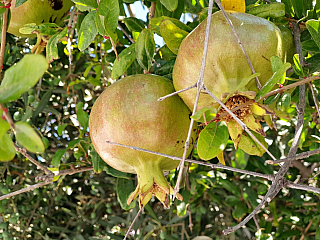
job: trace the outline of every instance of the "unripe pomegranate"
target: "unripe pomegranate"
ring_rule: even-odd
[[[252,72],[236,38],[221,11],[212,14],[212,18],[206,66],[204,77],[204,85],[219,99],[223,93],[232,93],[242,80],[248,78]],[[229,11],[227,13],[251,61],[256,72],[261,74],[259,78],[262,87],[272,75],[270,59],[273,56],[278,56],[284,61],[292,61],[293,37],[285,32],[283,34],[276,25],[265,19],[244,13]],[[197,80],[199,75],[203,50],[206,27],[206,19],[201,24],[190,33],[181,43],[173,71],[173,81],[176,91],[193,85]],[[180,96],[191,110],[193,107],[197,89],[181,92]],[[198,108],[199,109],[205,106],[209,106],[218,107],[217,103],[207,94],[201,93]],[[244,88],[239,91],[258,91],[255,80],[253,80]],[[285,42],[282,37],[286,38]],[[288,51],[290,56],[287,55]]]
[[[73,4],[72,0],[29,0],[21,5],[15,9],[16,0],[11,1],[11,18],[10,23],[8,28],[8,32],[16,36],[25,37],[35,37],[35,34],[21,34],[19,31],[25,24],[34,23],[37,25],[44,23],[55,23],[59,25],[67,14]]]
[[[173,84],[170,80],[156,75],[134,75],[125,78],[107,88],[99,97],[94,104],[90,116],[89,122],[90,136],[95,149],[106,163],[120,171],[131,173],[136,173],[138,176],[138,186],[128,199],[128,204],[139,195],[140,206],[143,207],[150,199],[153,194],[168,208],[169,202],[168,194],[173,194],[173,189],[164,178],[163,171],[171,170],[177,167],[179,162],[160,156],[155,155],[148,153],[106,143],[106,141],[110,141],[118,143],[141,148],[165,154],[182,157],[184,150],[184,146],[188,131],[190,122],[189,116],[190,112],[188,108],[183,102],[178,95],[171,97],[159,102],[158,98],[174,92]],[[190,153],[196,136],[196,128],[194,128],[192,133]],[[181,195],[176,196],[181,199]]]
[[[213,14],[212,18],[206,64],[204,75],[204,85],[218,98],[225,101],[226,106],[230,109],[239,108],[234,113],[252,131],[260,138],[260,142],[267,148],[267,145],[264,139],[266,135],[259,121],[264,115],[273,114],[274,112],[266,106],[255,102],[254,99],[258,90],[255,79],[253,79],[244,87],[238,89],[238,85],[244,80],[252,75],[252,71],[242,50],[236,38],[222,12],[220,11]],[[256,72],[261,74],[259,78],[262,87],[273,74],[270,59],[273,56],[277,56],[283,61],[288,61],[292,60],[294,44],[292,34],[285,31],[280,31],[277,26],[265,19],[248,14],[231,11],[228,11],[227,14],[234,27],[236,32],[240,39],[242,44],[246,51]],[[204,42],[207,22],[203,21],[200,25],[191,32],[188,36],[184,38],[180,46],[173,71],[173,83],[177,91],[186,88],[195,84],[199,76],[200,69],[203,52]],[[220,109],[217,116],[221,115],[217,120],[226,122],[228,127],[229,133],[234,143],[235,148],[240,148],[249,154],[262,156],[265,151],[260,145],[255,143],[247,133],[243,132],[242,128],[224,109]],[[212,107],[218,109],[219,105],[210,95],[202,92],[199,99],[198,109],[205,107]],[[182,99],[191,110],[193,108],[196,95],[196,88],[180,93]]]

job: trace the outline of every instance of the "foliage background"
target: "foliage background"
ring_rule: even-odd
[[[131,207],[125,204],[126,198],[136,184],[136,176],[119,172],[106,165],[94,151],[88,135],[88,119],[92,105],[103,89],[122,76],[149,72],[171,78],[175,55],[165,46],[161,48],[148,42],[155,53],[154,60],[139,63],[136,58],[125,58],[124,62],[129,65],[127,69],[114,70],[116,55],[110,39],[84,28],[92,23],[81,24],[91,11],[91,7],[80,8],[82,14],[77,15],[77,19],[70,49],[66,38],[57,44],[58,58],[50,63],[50,67],[37,84],[17,100],[4,104],[15,121],[26,121],[45,139],[46,151],[39,155],[29,154],[34,158],[39,160],[43,165],[61,170],[71,169],[80,167],[97,170],[62,176],[52,184],[0,201],[0,239],[122,239],[126,231],[139,209],[138,203]],[[320,215],[319,194],[293,189],[284,189],[266,206],[255,216],[260,228],[259,232],[253,219],[245,227],[227,236],[222,236],[222,230],[238,223],[257,206],[272,183],[260,178],[224,170],[214,170],[205,166],[190,164],[187,182],[181,192],[184,198],[182,202],[176,200],[170,209],[166,209],[157,201],[152,200],[133,226],[132,239],[190,239],[202,235],[217,239],[320,239]],[[292,21],[300,19],[302,49],[303,57],[307,63],[303,70],[306,76],[315,75],[319,69],[319,38],[312,36],[306,27],[306,21],[313,19],[319,27],[318,14],[320,3],[307,0],[286,1],[286,11]],[[3,195],[37,183],[37,177],[45,174],[26,159],[20,152],[12,161],[0,163],[0,190]],[[291,89],[291,104],[287,111],[293,115],[291,120],[280,119],[276,121],[277,131],[270,129],[265,125],[270,150],[277,159],[287,155],[295,131],[296,115],[294,103],[298,102],[298,89]],[[116,50],[121,59],[122,53],[132,45],[131,39],[136,41],[138,34],[150,24],[133,18],[128,20],[124,10],[136,0],[119,0],[121,20],[116,19],[116,37],[109,32],[109,37],[116,39]],[[311,91],[307,87],[305,122],[298,153],[319,149],[319,120]],[[236,151],[230,141],[225,151],[225,158],[227,165],[250,171],[273,174],[280,166],[266,165],[267,155],[260,157],[247,155],[241,150]],[[179,19],[182,12],[188,15],[193,21],[186,24],[192,29],[205,17],[209,1],[179,0],[178,10],[169,12],[162,3],[168,2],[156,0],[157,7],[155,17],[168,16]],[[305,160],[293,162],[286,177],[291,181],[319,187],[319,177],[312,178],[319,169],[319,155],[313,155]],[[30,52],[36,40],[19,38],[7,33],[3,68],[4,72]],[[290,27],[287,15],[279,18],[268,18],[275,22]],[[319,100],[320,79],[311,83]],[[176,179],[176,171],[171,171],[167,177],[174,186]],[[146,7],[151,7],[152,2],[146,0],[141,3]],[[88,34],[85,39],[78,38],[81,31]],[[299,72],[295,71],[291,77],[299,79]],[[246,5],[255,4],[256,0],[246,1]],[[208,162],[218,163],[218,159],[214,158]],[[70,66],[68,53],[73,57]],[[198,159],[196,150],[192,157]],[[266,4],[263,0],[257,4]],[[108,1],[113,4],[118,1]]]

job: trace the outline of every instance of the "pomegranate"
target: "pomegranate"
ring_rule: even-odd
[[[90,115],[89,122],[90,136],[95,149],[105,162],[116,169],[120,171],[131,173],[136,173],[138,177],[138,186],[128,199],[128,205],[134,199],[139,196],[140,206],[143,207],[150,199],[153,194],[163,203],[165,207],[169,207],[169,195],[173,193],[173,189],[168,183],[164,177],[163,172],[174,169],[178,166],[179,161],[174,161],[168,158],[148,153],[106,143],[106,141],[110,141],[118,143],[141,148],[165,154],[177,156],[181,157],[184,151],[184,141],[186,140],[190,122],[189,116],[190,112],[188,108],[183,102],[178,95],[173,96],[160,102],[156,99],[174,92],[173,84],[170,80],[156,75],[133,75],[123,79],[107,88],[99,97],[94,104]],[[189,154],[196,137],[196,127],[192,131],[191,146],[188,151]],[[178,194],[178,200],[182,196]]]
[[[35,34],[23,34],[19,32],[20,28],[29,23],[34,23],[37,25],[44,23],[53,23],[60,24],[64,18],[67,14],[73,4],[72,0],[29,0],[21,5],[15,9],[16,0],[12,0],[10,9],[11,11],[11,18],[10,23],[8,28],[8,32],[16,36],[23,37],[35,37]]]
[[[236,38],[221,11],[212,14],[212,18],[207,58],[206,67],[204,75],[204,82],[206,86],[216,97],[220,98],[221,94],[233,92],[242,80],[248,78],[252,72],[242,51]],[[231,11],[227,13],[251,61],[256,72],[261,74],[259,78],[261,85],[264,85],[268,79],[273,75],[270,60],[272,56],[279,56],[284,62],[292,59],[293,39],[292,35],[280,31],[278,27],[268,20],[248,14]],[[181,43],[173,71],[173,79],[174,87],[178,90],[191,86],[197,81],[199,74],[201,63],[206,27],[206,19],[186,37]],[[196,93],[196,89],[192,89],[181,93],[180,96],[189,108],[193,108]],[[198,108],[209,106],[218,107],[218,104],[207,94],[201,93]],[[252,81],[239,91],[258,91],[255,80],[250,80]]]
[[[239,89],[237,88],[241,81],[246,79],[253,74],[236,38],[221,11],[212,14],[212,18],[206,65],[204,76],[204,84],[215,96],[225,101],[227,107],[230,109],[236,108],[234,114],[243,121],[246,125],[256,136],[263,145],[267,147],[264,137],[266,136],[264,131],[259,121],[266,115],[273,114],[274,111],[263,105],[254,101],[258,89],[255,80],[251,80],[246,86]],[[264,85],[273,74],[270,59],[273,56],[277,56],[283,61],[288,61],[292,60],[294,46],[292,34],[285,30],[281,31],[277,26],[265,19],[248,14],[231,11],[226,12],[233,25],[251,61],[256,72],[261,74],[259,78],[261,85]],[[185,37],[180,46],[173,71],[173,82],[177,91],[193,85],[197,80],[199,75],[203,51],[206,28],[206,22],[205,20],[188,35]],[[241,126],[223,109],[218,110],[219,104],[209,95],[202,92],[199,99],[198,110],[204,107],[212,107],[217,109],[218,113],[215,120],[223,121],[227,123],[230,136],[234,143],[235,148],[240,148],[249,154],[262,156],[265,151],[260,145],[255,143],[243,130]],[[193,108],[196,95],[196,88],[180,93],[180,96],[189,108]],[[268,116],[264,118],[268,120]]]

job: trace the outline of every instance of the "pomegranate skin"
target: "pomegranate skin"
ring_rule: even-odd
[[[190,123],[189,116],[190,112],[187,106],[183,102],[178,95],[166,99],[161,102],[157,100],[161,97],[174,92],[173,84],[170,80],[156,75],[134,75],[125,78],[107,88],[99,97],[96,101],[92,109],[89,120],[90,136],[95,149],[105,162],[116,169],[123,172],[136,173],[138,176],[138,185],[136,190],[129,199],[128,204],[138,195],[142,208],[149,200],[153,194],[168,208],[168,195],[173,193],[173,189],[164,178],[163,171],[171,170],[177,167],[179,162],[164,157],[109,144],[105,141],[109,141],[145,149],[165,154],[182,157],[184,150],[184,146]],[[196,135],[196,128],[192,130],[191,146],[188,151],[190,154]]]
[[[44,23],[55,23],[59,25],[67,14],[70,9],[74,4],[71,0],[29,0],[18,7],[15,8],[16,0],[12,0],[10,9],[11,11],[11,18],[10,23],[8,28],[8,32],[16,36],[23,37],[36,37],[36,34],[23,34],[19,32],[19,29],[22,28],[25,24],[34,23],[37,25]]]
[[[253,74],[236,38],[221,11],[212,14],[212,18],[204,79],[204,84],[217,98],[221,99],[221,94],[233,92],[242,80],[246,79]],[[292,60],[294,44],[292,36],[283,32],[273,23],[265,19],[248,14],[231,11],[226,11],[251,61],[256,72],[261,74],[259,78],[262,87],[273,74],[270,59],[273,56],[277,56],[284,61],[288,61]],[[199,76],[203,50],[206,27],[206,19],[201,24],[192,31],[181,43],[173,71],[173,82],[176,90],[180,90],[186,88],[195,84]],[[189,108],[193,108],[196,93],[196,89],[193,89],[180,93],[180,96]],[[218,104],[207,94],[201,92],[198,106],[198,110],[206,106],[218,107]],[[243,88],[239,91],[258,91],[254,78]],[[287,39],[283,40],[284,36]]]

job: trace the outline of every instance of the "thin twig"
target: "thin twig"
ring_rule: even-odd
[[[45,175],[47,176],[39,177],[38,178],[43,180],[43,182],[32,185],[27,187],[8,194],[4,195],[0,197],[0,201],[11,197],[22,193],[30,191],[36,189],[53,182],[53,177],[50,177],[49,175]],[[64,170],[59,171],[53,176],[58,176],[71,175],[82,172],[89,171],[93,170],[93,167],[80,167],[80,168]]]
[[[283,92],[289,89],[302,85],[306,83],[312,82],[312,81],[320,79],[320,75],[314,75],[316,76],[307,77],[309,78],[302,79],[296,82],[282,87],[272,91],[268,93],[263,97],[264,99],[268,97],[276,94],[280,92]]]
[[[127,240],[126,239],[128,236],[134,224],[138,218],[141,213],[143,209],[144,208],[140,208],[135,217],[126,233],[126,234],[123,240]]]
[[[28,154],[26,149],[24,148],[22,148],[18,147],[15,143],[14,146],[15,150],[19,152],[24,156],[31,162],[35,165],[40,169],[44,171],[48,176],[52,177],[54,176],[53,172],[49,170],[46,166],[44,166],[38,162],[38,161],[33,158]]]
[[[282,159],[274,161],[272,160],[267,160],[266,163],[271,164],[277,164],[279,163],[291,161],[298,160],[302,159],[307,158],[313,155],[318,154],[320,153],[320,148],[317,149],[312,151],[310,151],[304,152],[296,155],[292,157],[289,157]]]
[[[12,197],[16,195],[36,189],[48,184],[52,183],[52,180],[49,180],[33,185],[27,187],[16,191],[5,195],[0,197],[0,201],[1,201],[8,198]]]
[[[202,59],[199,77],[196,84],[197,84],[197,92],[193,109],[192,114],[193,116],[196,112],[197,110],[198,100],[199,102],[200,93],[203,89],[204,85],[204,81],[203,80],[206,62],[207,53],[209,38],[211,24],[211,20],[213,4],[213,0],[209,1],[208,13],[206,30],[204,44]],[[187,152],[189,148],[191,136],[194,123],[194,119],[192,117],[191,119],[187,138],[185,142],[185,146],[183,155],[183,159],[181,160],[179,165],[178,167],[179,171],[176,184],[174,189],[174,193],[173,198],[174,199],[179,190],[179,187],[183,172],[183,170],[184,162],[187,156]]]
[[[185,159],[185,162],[193,163],[196,164],[210,167],[213,169],[221,169],[240,173],[257,177],[260,177],[266,179],[270,181],[275,181],[275,175],[269,174],[265,174],[239,169],[227,166],[220,164],[213,164],[208,162],[200,161],[189,159]],[[131,146],[126,145],[109,141],[106,141],[106,143],[127,148],[138,151],[140,151],[172,159],[173,160],[180,161],[183,159],[182,158],[170,155],[160,153],[152,151],[137,147]],[[292,183],[291,181],[285,180],[285,183],[286,187],[297,189],[305,190],[317,193],[320,191],[320,188],[317,188],[309,186],[298,184]]]
[[[8,15],[8,10],[7,8],[3,15],[2,20],[3,20],[2,29],[1,40],[0,57],[0,72],[2,71],[3,67],[4,56],[5,52],[6,38],[7,25]]]
[[[309,81],[308,85],[311,91],[313,98],[314,102],[318,115],[319,119],[320,117],[319,102],[316,96],[316,92],[315,94],[313,86]]]
[[[165,99],[178,94],[180,93],[196,87],[197,87],[197,83],[191,86],[180,90],[167,95],[159,98],[158,101],[163,101]]]
[[[216,3],[222,12],[228,23],[231,29],[237,40],[239,45],[240,45],[241,49],[245,56],[252,72],[252,74],[254,74],[256,73],[252,64],[247,53],[246,52],[239,37],[234,28],[232,23],[228,17],[220,1],[221,0],[215,0]],[[262,88],[262,86],[258,78],[259,77],[255,77],[256,82],[258,90]]]
[[[271,181],[273,181],[274,180],[273,175],[267,174],[263,174],[249,171],[235,168],[223,165],[219,163],[220,164],[214,164],[206,162],[189,159],[185,159],[185,162],[187,162],[201,165],[210,167],[214,169],[221,169],[228,170],[244,174],[252,175],[253,176],[265,178]],[[133,150],[140,151],[160,156],[174,160],[180,161],[183,159],[180,157],[178,157],[170,155],[160,153],[152,151],[137,147],[131,146],[126,145],[109,141],[106,141],[106,143],[114,145],[132,149]]]
[[[134,41],[125,30],[118,22],[118,28],[120,28],[120,29],[123,33],[130,41],[132,43],[134,43]]]

